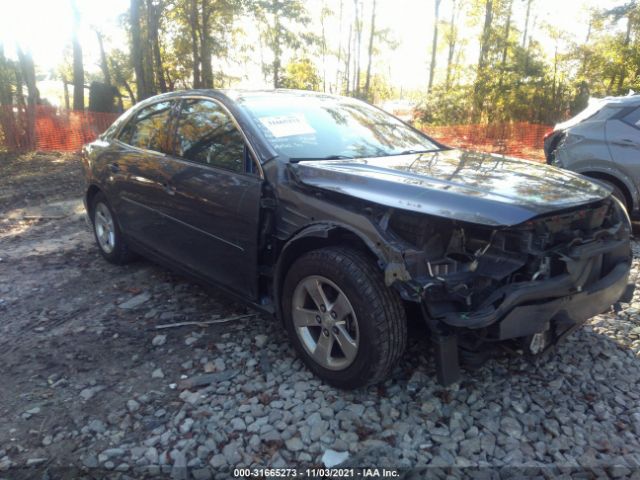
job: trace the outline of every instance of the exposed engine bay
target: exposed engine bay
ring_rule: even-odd
[[[628,238],[629,233],[624,214],[612,199],[606,199],[588,207],[532,220],[519,226],[496,229],[445,220],[420,221],[420,216],[409,212],[396,211],[389,218],[388,231],[411,246],[404,251],[405,262],[416,287],[420,292],[431,318],[453,318],[452,313],[462,315],[484,309],[492,304],[496,308],[511,288],[543,282],[568,274],[573,283],[568,289],[557,291],[558,295],[578,292],[609,272],[614,263],[607,253],[616,247],[616,242]],[[575,256],[586,251],[598,255],[588,255],[590,261]],[[485,326],[469,323],[469,327]]]

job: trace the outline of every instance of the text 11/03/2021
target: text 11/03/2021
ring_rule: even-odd
[[[233,470],[233,474],[234,478],[307,478],[311,479],[318,478],[395,478],[399,477],[399,473],[397,469],[380,468],[373,467],[369,468],[305,468],[301,469],[291,468],[237,468]]]

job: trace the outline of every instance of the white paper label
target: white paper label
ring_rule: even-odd
[[[316,134],[315,130],[309,124],[303,114],[292,114],[290,115],[260,117],[261,122],[271,133],[275,137],[298,136],[296,135]]]

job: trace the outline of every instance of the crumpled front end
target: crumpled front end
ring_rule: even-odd
[[[583,207],[553,215],[542,216],[515,227],[493,229],[470,224],[440,221],[420,223],[413,214],[396,212],[389,220],[388,230],[414,248],[405,251],[405,262],[413,279],[402,287],[405,297],[419,294],[425,318],[431,329],[442,343],[441,362],[451,362],[451,353],[444,351],[459,348],[465,353],[480,352],[499,341],[509,340],[514,349],[537,355],[588,319],[606,310],[619,299],[627,287],[631,259],[630,242],[631,226],[625,211],[612,197]]]

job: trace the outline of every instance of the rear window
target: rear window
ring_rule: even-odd
[[[169,143],[169,130],[168,126],[170,118],[173,103],[169,101],[155,103],[142,109],[125,126],[120,133],[119,140],[135,147],[151,150],[163,153],[168,153]]]
[[[595,113],[587,118],[589,121],[602,121],[607,120],[619,112],[621,107],[617,105],[613,106],[607,105],[608,106],[603,106],[600,110]]]
[[[623,122],[624,122],[635,127],[640,128],[640,107],[634,110],[626,115],[622,118]]]

